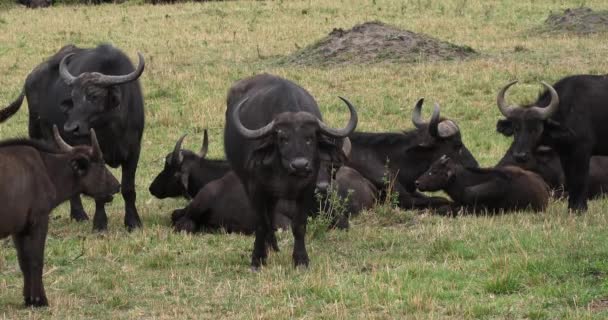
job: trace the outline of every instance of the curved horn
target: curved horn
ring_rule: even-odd
[[[203,143],[198,155],[201,158],[205,158],[206,155],[208,151],[208,133],[207,129],[204,129],[203,139]]]
[[[91,141],[91,145],[93,149],[93,158],[95,158],[99,159],[103,158],[103,154],[100,147],[98,140],[96,136],[95,130],[92,128],[90,129]]]
[[[258,129],[252,130],[245,127],[242,123],[240,119],[240,110],[243,104],[250,98],[246,97],[236,106],[232,112],[231,117],[233,122],[240,134],[249,139],[257,139],[265,136],[272,132],[275,124],[274,120],[269,123],[263,127]]]
[[[551,101],[547,107],[543,108],[536,106],[531,107],[532,110],[537,113],[542,120],[548,119],[551,115],[557,111],[559,104],[559,99],[558,95],[556,91],[552,86],[542,80],[541,82],[543,85],[549,92],[551,96]]]
[[[172,153],[172,162],[174,163],[181,164],[182,160],[183,160],[183,156],[181,152],[181,149],[182,143],[187,134],[184,134],[178,139],[175,145],[174,149]]]
[[[438,133],[438,127],[440,120],[440,108],[439,104],[435,102],[434,107],[434,109],[430,120],[428,129],[431,136],[433,137],[437,137]]]
[[[64,152],[71,152],[74,148],[71,146],[63,140],[56,125],[54,123],[53,128],[53,133],[55,141],[60,150]]]
[[[500,90],[497,96],[497,104],[500,111],[505,117],[509,118],[511,115],[514,109],[518,107],[514,106],[509,106],[506,102],[505,95],[507,91],[510,87],[518,82],[518,80],[516,80],[509,83],[504,87]]]
[[[124,75],[107,75],[99,73],[95,73],[99,76],[94,80],[95,84],[102,86],[108,86],[117,85],[130,82],[136,80],[140,77],[144,70],[145,65],[145,61],[143,56],[139,51],[137,53],[139,60],[137,68],[132,72],[128,74]]]
[[[73,76],[68,70],[67,65],[67,61],[70,57],[74,55],[74,53],[70,53],[62,58],[62,59],[59,66],[59,74],[66,84],[71,85],[74,81],[78,79],[78,77]]]
[[[417,102],[415,106],[414,110],[412,114],[412,121],[416,128],[420,128],[421,127],[425,124],[423,120],[422,121],[421,110],[424,100],[424,98],[420,98]]]
[[[349,158],[352,150],[352,145],[350,139],[347,137],[343,139],[343,141],[342,150],[346,157]]]
[[[23,92],[21,92],[20,96],[8,106],[0,111],[0,123],[5,121],[17,112],[21,106],[25,96]]]
[[[345,127],[341,129],[335,129],[328,126],[322,121],[318,118],[317,121],[321,131],[325,134],[332,137],[337,138],[342,138],[347,136],[354,131],[357,125],[358,121],[358,116],[354,106],[346,99],[342,97],[338,97],[346,104],[349,109],[350,113],[350,117],[349,121]]]

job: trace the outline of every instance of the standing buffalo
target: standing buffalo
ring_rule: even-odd
[[[342,129],[334,129],[327,126],[323,121],[316,101],[306,90],[291,81],[272,75],[262,74],[238,81],[230,89],[228,95],[224,139],[226,156],[233,169],[242,182],[251,201],[252,206],[259,218],[251,263],[253,269],[259,268],[265,261],[267,256],[266,243],[267,233],[272,232],[271,223],[271,216],[278,201],[283,200],[291,203],[292,230],[294,237],[293,263],[297,266],[308,266],[309,260],[305,245],[306,224],[308,215],[315,207],[314,191],[321,160],[327,160],[339,164],[346,159],[342,151],[330,138],[345,138],[357,127],[357,113],[351,103],[342,98],[349,108],[351,116],[347,126]]]
[[[59,150],[36,140],[15,139],[0,142],[0,195],[2,206],[0,210],[0,239],[12,235],[17,251],[19,264],[24,278],[24,286],[23,293],[26,306],[44,306],[48,305],[42,280],[45,241],[46,239],[50,212],[57,206],[71,197],[80,193],[101,199],[108,199],[119,190],[120,186],[118,182],[105,166],[103,157],[93,128],[91,132],[92,147],[86,146],[72,147],[62,140],[55,126],[54,134]]]
[[[355,132],[349,136],[352,146],[351,156],[348,165],[359,172],[380,190],[387,190],[388,185],[392,183],[392,190],[398,193],[400,208],[417,208],[440,207],[450,203],[446,199],[437,197],[427,197],[416,192],[415,180],[421,174],[436,160],[445,154],[471,167],[478,167],[477,162],[462,142],[460,130],[454,121],[440,117],[440,106],[436,104],[429,124],[423,121],[421,115],[421,110],[424,99],[420,99],[414,109],[412,119],[416,129],[411,131],[395,133],[371,133]]]
[[[514,139],[511,151],[516,161],[525,162],[539,145],[549,146],[557,152],[564,172],[569,208],[578,211],[587,211],[587,188],[589,177],[589,163],[592,155],[608,155],[608,140],[604,139],[608,133],[608,76],[576,75],[561,79],[553,86],[543,82],[546,89],[533,104],[522,107],[508,105],[505,100],[505,93],[516,81],[511,82],[499,91],[497,98],[497,106],[506,119],[497,121],[497,130],[507,136],[513,135]]]
[[[63,129],[66,140],[72,144],[89,143],[89,128],[95,128],[105,160],[112,167],[122,166],[122,193],[125,203],[125,225],[130,230],[141,226],[141,221],[136,208],[135,176],[141,148],[141,139],[144,128],[144,116],[143,97],[138,79],[144,70],[144,57],[138,52],[139,64],[135,69],[126,55],[118,49],[108,45],[103,45],[90,49],[82,49],[69,44],[37,67],[26,77],[25,88],[29,110],[29,134],[31,138],[51,140],[52,135],[51,128],[54,123]],[[95,230],[107,230],[107,217],[102,199],[96,199],[96,208],[93,225]],[[79,222],[89,218],[84,210],[79,196],[75,195],[71,202],[71,217]]]
[[[530,208],[535,211],[541,211],[545,209],[548,203],[549,195],[549,188],[540,176],[535,173],[517,167],[509,166],[488,169],[474,168],[468,168],[444,155],[438,160],[422,175],[416,181],[416,186],[422,191],[435,191],[444,190],[455,202],[457,206],[462,206],[465,212],[482,212],[486,211],[493,212],[520,210]]]
[[[562,169],[558,154],[550,147],[541,145],[529,155],[525,162],[516,161],[509,149],[497,165],[497,167],[507,166],[508,165],[521,167],[526,170],[533,171],[541,176],[553,191],[555,196],[560,197],[564,195],[564,173]],[[600,197],[608,192],[608,157],[604,156],[592,156],[590,160],[589,169],[589,178],[587,188],[587,195],[588,199]]]

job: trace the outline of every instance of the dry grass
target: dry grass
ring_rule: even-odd
[[[349,232],[332,232],[320,240],[313,239],[308,242],[312,265],[306,272],[291,268],[291,234],[279,234],[282,252],[270,255],[269,266],[255,275],[247,269],[253,239],[238,235],[183,235],[170,232],[168,214],[175,207],[185,205],[183,200],[159,201],[148,195],[147,187],[161,167],[161,159],[183,132],[191,133],[186,145],[197,150],[203,128],[210,128],[211,157],[222,157],[222,135],[226,91],[234,80],[263,71],[283,75],[300,83],[316,97],[328,122],[338,125],[346,121],[346,112],[336,96],[345,95],[359,107],[361,130],[379,131],[411,129],[410,112],[415,101],[422,96],[441,103],[443,113],[459,122],[466,144],[484,165],[495,164],[510,142],[493,131],[498,114],[494,101],[497,88],[513,78],[521,79],[511,97],[515,102],[533,98],[539,90],[538,80],[553,81],[571,73],[607,73],[608,67],[606,33],[583,37],[570,36],[533,37],[524,32],[542,23],[550,11],[579,6],[582,1],[414,1],[236,1],[166,6],[134,5],[71,6],[32,11],[4,4],[0,8],[0,105],[16,97],[29,70],[66,43],[88,46],[110,41],[132,57],[140,49],[148,60],[142,80],[146,97],[147,123],[137,180],[138,206],[146,228],[129,235],[122,226],[122,201],[118,198],[110,208],[110,232],[103,235],[91,234],[91,225],[71,223],[65,206],[55,211],[47,245],[44,281],[52,307],[40,311],[22,308],[20,276],[12,243],[0,241],[0,318],[64,319],[275,318],[456,318],[606,318],[591,302],[608,296],[608,237],[605,231],[608,200],[591,201],[589,214],[577,217],[567,215],[564,201],[554,202],[544,214],[521,213],[497,217],[441,218],[380,208],[355,219]],[[413,64],[384,64],[322,68],[277,66],[276,59],[321,38],[335,27],[346,29],[369,20],[378,20],[403,28],[474,48],[482,56],[468,61]],[[0,138],[27,134],[27,108],[0,127]],[[604,1],[585,1],[585,5],[600,11]]]

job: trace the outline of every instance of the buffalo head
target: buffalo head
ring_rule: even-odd
[[[505,98],[506,91],[518,81],[513,81],[500,90],[497,96],[497,104],[500,111],[506,118],[497,121],[497,131],[506,136],[514,136],[514,139],[511,151],[516,161],[525,163],[536,148],[542,141],[544,137],[551,137],[555,138],[559,134],[563,134],[563,128],[559,123],[549,118],[558,110],[559,104],[559,99],[558,94],[554,88],[545,82],[541,82],[550,95],[550,103],[545,107],[541,107],[535,104],[525,107],[520,107],[516,105],[508,105]]]
[[[166,155],[163,169],[153,181],[149,188],[151,194],[160,199],[171,197],[186,196],[188,199],[190,196],[188,192],[190,176],[201,164],[201,160],[205,159],[208,149],[208,133],[206,128],[203,135],[203,141],[201,149],[197,154],[186,150],[182,150],[182,144],[186,134],[182,135],[177,141],[172,152]]]
[[[135,71],[125,75],[108,75],[96,72],[85,72],[76,76],[72,75],[68,69],[67,62],[73,54],[68,54],[61,60],[59,68],[59,73],[64,82],[71,88],[71,97],[61,103],[61,109],[67,115],[67,119],[64,125],[64,130],[76,136],[85,136],[89,134],[89,128],[94,127],[100,127],[106,125],[119,115],[118,111],[121,105],[121,90],[119,86],[136,80],[140,77],[144,69],[145,64],[144,59],[142,54],[138,52],[139,63]]]
[[[261,141],[253,152],[249,160],[249,167],[266,166],[276,161],[280,162],[282,168],[292,175],[302,177],[309,177],[313,172],[317,172],[319,165],[319,159],[336,163],[341,163],[345,160],[345,156],[338,146],[330,138],[343,138],[349,135],[356,127],[358,119],[354,106],[347,100],[341,97],[348,107],[350,112],[350,119],[346,127],[341,129],[330,128],[320,119],[308,112],[284,112],[276,115],[272,121],[261,128],[253,130],[246,128],[242,123],[239,116],[241,107],[249,98],[243,99],[234,109],[232,113],[232,120],[239,132],[248,139]]]
[[[417,188],[422,191],[438,191],[444,189],[450,182],[458,168],[458,165],[451,159],[445,155],[432,164],[429,169],[418,178],[415,183]]]
[[[100,200],[109,201],[112,199],[112,195],[120,191],[120,185],[118,181],[106,167],[103,157],[94,129],[90,129],[91,146],[71,146],[62,139],[56,125],[53,125],[53,132],[55,141],[57,145],[62,152],[70,155],[70,166],[78,189],[86,195]],[[67,180],[65,183],[70,184]]]
[[[440,106],[436,103],[430,120],[428,123],[423,120],[421,114],[421,108],[425,99],[419,99],[415,106],[412,116],[412,122],[418,130],[415,143],[409,145],[406,151],[408,158],[418,159],[422,162],[428,163],[428,159],[436,160],[443,155],[447,155],[455,159],[469,167],[477,167],[478,163],[463,143],[459,127],[455,122],[449,119],[445,119],[440,116]]]
[[[319,171],[317,176],[316,187],[316,192],[324,196],[326,195],[332,182],[335,178],[336,173],[339,168],[335,166],[331,161],[323,160],[321,162]],[[345,138],[340,142],[336,144],[342,144],[342,150],[346,158],[350,157],[351,148],[352,148],[349,138]]]

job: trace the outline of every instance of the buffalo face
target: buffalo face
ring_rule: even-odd
[[[448,157],[444,155],[438,160],[432,164],[430,168],[417,179],[415,183],[417,188],[422,191],[436,191],[444,189],[448,185],[454,174],[455,168],[452,160]]]
[[[145,64],[142,54],[138,53],[139,59],[139,63],[136,70],[126,75],[107,75],[96,72],[85,72],[77,76],[72,75],[69,71],[67,65],[67,61],[73,54],[66,55],[61,61],[59,68],[59,72],[61,77],[71,90],[70,97],[62,102],[60,108],[66,114],[67,119],[64,125],[64,131],[75,136],[88,136],[90,128],[96,127],[98,128],[107,125],[119,115],[118,111],[121,106],[121,90],[119,85],[131,82],[137,80],[141,75],[144,69]]]
[[[534,105],[525,108],[521,108],[515,105],[507,105],[505,97],[506,91],[518,81],[513,81],[500,90],[497,97],[497,104],[500,111],[507,119],[502,119],[497,122],[497,131],[506,136],[513,136],[514,139],[511,150],[513,157],[517,162],[524,163],[528,161],[532,153],[542,141],[544,137],[551,137],[562,130],[560,124],[549,118],[557,111],[559,104],[559,98],[557,93],[553,87],[543,81],[542,83],[551,95],[551,100],[545,108]]]
[[[112,196],[120,191],[120,185],[118,181],[106,167],[103,157],[94,129],[90,131],[91,141],[91,147],[85,147],[81,146],[73,147],[68,144],[62,139],[56,126],[54,124],[53,130],[55,141],[61,151],[71,154],[70,164],[77,184],[84,194],[93,198],[108,202],[112,200]]]
[[[248,167],[268,166],[278,161],[282,169],[290,175],[308,179],[312,173],[317,173],[321,161],[328,161],[341,164],[345,159],[345,155],[331,138],[344,138],[354,130],[358,120],[354,106],[345,99],[341,98],[347,105],[351,113],[351,117],[346,127],[342,129],[332,129],[315,116],[307,112],[286,112],[276,115],[272,121],[260,129],[252,130],[244,127],[239,117],[241,106],[249,99],[245,98],[233,109],[232,118],[239,132],[247,138],[260,141],[250,157]]]
[[[169,197],[185,196],[190,199],[188,191],[190,177],[195,167],[199,165],[200,161],[205,158],[208,148],[208,131],[204,129],[203,146],[197,155],[188,151],[182,150],[182,143],[186,135],[181,136],[176,143],[173,151],[166,155],[163,170],[157,176],[151,184],[149,188],[150,193],[157,198],[162,199]]]
[[[444,154],[460,162],[465,166],[470,167],[477,167],[478,163],[470,152],[463,143],[460,131],[458,125],[453,121],[449,119],[444,119],[440,117],[440,107],[436,102],[429,124],[423,121],[421,115],[421,110],[424,99],[420,99],[415,106],[412,117],[412,121],[419,130],[420,134],[417,138],[417,143],[413,146],[407,149],[406,152],[423,155],[427,158],[438,159]]]

